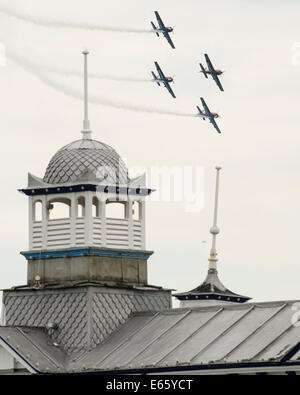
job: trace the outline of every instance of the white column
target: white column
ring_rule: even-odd
[[[84,118],[82,134],[83,134],[83,139],[90,139],[91,137],[90,123],[88,117],[88,64],[87,57],[89,53],[86,49],[85,51],[82,52],[84,56]]]
[[[141,222],[141,239],[142,249],[145,250],[146,248],[146,243],[145,228],[146,212],[145,205],[145,201],[140,201],[139,204],[139,219]]]
[[[107,243],[106,216],[106,201],[102,199],[99,202],[100,206],[100,210],[101,226],[101,233],[102,247],[106,247]]]
[[[71,247],[75,247],[76,245],[76,228],[77,210],[77,200],[75,194],[72,194],[71,197],[70,219],[70,227],[71,233],[70,235]]]
[[[88,247],[93,245],[93,218],[92,207],[93,193],[91,192],[86,192],[85,195],[85,243]]]
[[[128,245],[129,249],[133,249],[134,247],[134,235],[133,216],[133,202],[128,197],[128,201],[125,206],[125,214],[126,218],[128,221]]]
[[[32,250],[33,248],[33,229],[34,215],[33,217],[34,211],[33,203],[33,199],[30,195],[29,200],[29,214],[28,218],[29,230],[29,250]]]
[[[41,201],[42,199],[42,249],[47,249],[48,245],[47,243],[48,235],[48,219],[47,200],[47,196],[42,196]]]
[[[216,238],[220,231],[220,230],[217,225],[218,213],[218,208],[219,186],[219,179],[221,167],[216,167],[216,180],[215,195],[215,199],[214,216],[213,225],[210,230],[210,232],[212,235],[212,247],[210,252],[209,263],[209,269],[215,270],[217,269],[217,265],[218,259],[217,260],[216,242]]]

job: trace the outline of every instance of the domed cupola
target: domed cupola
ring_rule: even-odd
[[[61,184],[74,182],[82,177],[89,169],[98,179],[105,178],[107,182],[114,184],[127,185],[129,180],[128,175],[128,171],[125,164],[117,152],[110,146],[101,142],[89,139],[83,139],[73,142],[60,149],[52,158],[47,168],[43,181],[50,184]]]
[[[91,277],[102,279],[115,279],[122,282],[126,276],[133,282],[143,284],[147,282],[147,272],[143,266],[152,253],[145,251],[145,200],[152,190],[145,187],[145,174],[133,179],[129,179],[127,167],[117,152],[108,145],[92,139],[88,118],[87,73],[87,52],[85,56],[85,118],[82,131],[83,137],[61,148],[51,159],[42,179],[29,173],[27,188],[20,190],[29,197],[29,252],[23,253],[29,262],[29,282],[33,281],[36,275],[44,274],[44,281],[62,280],[61,273],[65,273],[65,282],[75,276],[70,271],[61,269],[66,264],[62,260],[48,263],[47,259],[85,256],[117,258],[118,262],[118,271],[113,263],[107,270],[103,261],[98,259],[93,270],[100,264],[98,274],[90,272]],[[84,262],[88,273],[91,268],[91,259]],[[86,279],[87,275],[81,272],[79,279]],[[77,265],[73,259],[71,269]],[[124,259],[129,259],[128,264],[124,265]]]

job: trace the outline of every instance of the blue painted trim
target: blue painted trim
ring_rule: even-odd
[[[291,359],[300,349],[300,342],[298,342],[295,346],[290,349],[281,360],[281,362],[285,362]]]
[[[188,374],[188,372],[200,370],[201,371],[216,370],[214,371],[222,370],[226,370],[254,368],[266,368],[279,367],[285,370],[285,374],[293,374],[296,372],[291,369],[294,367],[298,367],[300,364],[299,362],[288,362],[284,363],[278,362],[250,362],[246,363],[240,362],[242,363],[230,363],[199,365],[191,365],[167,367],[156,367],[128,369],[120,369],[92,371],[76,372],[76,375],[139,375],[158,374],[156,373],[171,374],[176,372],[180,372]],[[67,373],[65,374],[75,374],[73,373]]]
[[[21,189],[18,191],[22,192],[28,196],[44,195],[59,194],[63,194],[73,192],[93,191],[96,192],[112,193],[118,195],[120,194],[140,196],[146,196],[150,195],[153,191],[152,189],[142,188],[134,188],[114,186],[110,186],[91,184],[79,184],[81,185],[67,186],[63,186],[43,188],[31,188]]]
[[[172,296],[174,296],[181,301],[200,300],[213,300],[230,302],[243,303],[247,302],[250,298],[241,297],[237,296],[224,295],[214,294],[188,295],[190,294],[184,295],[176,295],[176,294]]]
[[[136,251],[129,251],[96,249],[92,248],[85,248],[81,249],[77,249],[49,251],[31,252],[20,252],[27,260],[33,260],[62,258],[66,258],[88,256],[98,256],[102,257],[123,258],[129,259],[148,260],[153,253],[154,252]]]

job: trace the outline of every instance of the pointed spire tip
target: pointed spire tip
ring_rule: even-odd
[[[90,129],[90,124],[88,116],[88,65],[87,56],[90,52],[86,49],[81,52],[84,56],[84,117],[82,135],[83,135],[82,139],[91,139],[91,135],[92,131]]]

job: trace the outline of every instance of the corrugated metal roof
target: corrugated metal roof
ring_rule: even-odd
[[[31,366],[34,371],[41,372],[60,372],[65,370],[66,354],[60,348],[55,346],[53,341],[48,335],[46,331],[40,328],[20,327],[0,327],[0,343],[10,349],[29,365]]]
[[[112,335],[104,342],[92,350],[84,351],[80,354],[68,356],[51,344],[47,335],[39,330],[29,330],[24,336],[24,330],[13,328],[0,328],[0,337],[10,336],[10,344],[13,349],[19,342],[19,351],[26,360],[26,354],[32,354],[30,361],[38,361],[40,367],[44,372],[47,366],[50,371],[77,371],[115,369],[119,370],[144,367],[175,366],[182,364],[196,365],[234,363],[242,363],[269,361],[282,361],[286,355],[294,362],[300,355],[299,349],[300,329],[292,324],[295,311],[292,307],[295,302],[274,302],[272,303],[257,303],[188,309],[174,309],[156,313],[148,312],[136,313]]]
[[[293,302],[279,302],[273,303],[219,306],[208,308],[186,309],[176,309],[158,313],[152,315],[140,313],[132,318],[125,324],[103,344],[74,362],[73,366],[77,371],[83,363],[87,367],[90,363],[100,369],[117,367],[122,368],[148,366],[152,365],[159,366],[176,366],[176,364],[188,362],[192,365],[222,362],[253,361],[279,359],[293,346],[300,340],[300,331],[292,325],[292,319],[294,312],[292,308]]]

